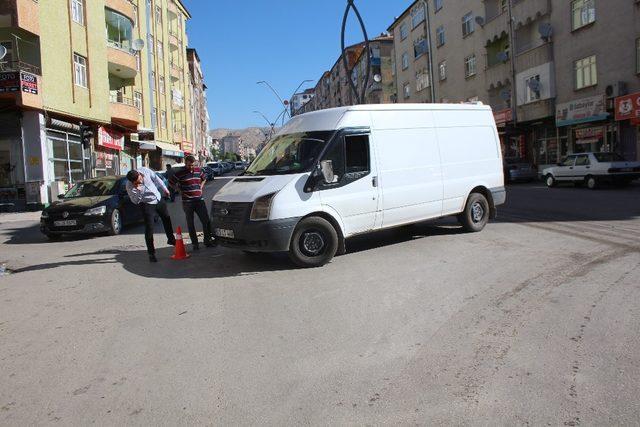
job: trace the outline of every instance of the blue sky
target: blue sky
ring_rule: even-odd
[[[283,98],[289,98],[301,81],[308,79],[315,80],[309,85],[314,85],[324,71],[330,69],[340,53],[340,26],[347,0],[182,0],[192,15],[188,28],[190,46],[196,48],[203,63],[203,68],[208,89],[209,109],[212,119],[212,128],[242,128],[255,125],[262,126],[267,123],[252,111],[261,110],[271,121],[281,112],[276,97],[265,86],[255,84],[260,80],[268,80]],[[409,6],[412,0],[356,0],[355,2],[364,18],[370,38],[386,30],[396,17]],[[356,19],[350,18],[347,30],[347,43],[354,43],[363,40]]]

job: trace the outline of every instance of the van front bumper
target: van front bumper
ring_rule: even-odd
[[[238,203],[229,203],[213,202],[211,212],[211,226],[217,242],[222,246],[243,250],[259,252],[284,252],[289,250],[291,237],[300,217],[263,221],[251,221],[249,217],[252,204]]]

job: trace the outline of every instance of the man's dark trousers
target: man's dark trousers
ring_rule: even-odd
[[[194,200],[192,201],[183,202],[183,208],[185,215],[189,233],[191,241],[194,246],[198,246],[197,234],[194,222],[194,213],[197,214],[203,226],[205,244],[208,244],[212,242],[212,236],[209,218],[204,200]]]
[[[155,204],[140,203],[140,207],[142,211],[145,225],[145,239],[148,253],[151,255],[155,254],[154,240],[153,236],[154,232],[154,218],[157,213],[162,221],[163,225],[169,244],[175,244],[175,238],[173,234],[171,219],[168,212],[166,202],[162,200]]]

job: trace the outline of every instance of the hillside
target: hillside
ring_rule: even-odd
[[[262,128],[256,127],[249,127],[251,128],[239,129],[232,129],[220,128],[211,130],[210,134],[213,139],[220,139],[230,135],[239,137],[243,142],[253,148],[256,148],[265,141],[265,133],[269,133],[270,129],[267,127]]]

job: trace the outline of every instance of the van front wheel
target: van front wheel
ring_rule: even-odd
[[[300,267],[319,267],[328,263],[335,255],[338,249],[338,236],[336,231],[332,225],[324,219],[319,217],[310,217],[301,220],[294,231],[290,245],[289,256],[293,263]]]
[[[489,219],[490,213],[490,209],[489,204],[485,196],[479,193],[472,193],[468,199],[465,209],[459,217],[460,222],[466,232],[479,232],[485,227]]]

